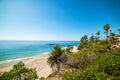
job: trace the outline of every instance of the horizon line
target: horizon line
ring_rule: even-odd
[[[78,40],[4,40],[0,39],[0,41],[80,41]]]

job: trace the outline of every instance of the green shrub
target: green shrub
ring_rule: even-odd
[[[0,79],[1,80],[27,80],[25,79],[30,80],[34,80],[38,78],[38,77],[37,73],[35,69],[32,69],[26,68],[24,63],[22,62],[20,62],[15,65],[13,67],[10,71],[2,73],[1,72]]]
[[[38,80],[46,80],[44,79],[46,78],[42,77]]]
[[[111,80],[119,80],[120,78],[120,58],[118,54],[120,54],[119,52],[120,50],[116,50],[116,51],[109,53],[103,54],[99,54],[96,58],[95,60],[94,60],[90,63],[86,65],[87,66],[80,69],[75,72],[66,72],[63,76],[63,80],[108,80],[106,79]]]

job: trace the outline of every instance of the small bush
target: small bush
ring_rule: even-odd
[[[46,78],[42,77],[38,80],[46,80],[44,79]]]
[[[35,69],[32,69],[26,68],[24,63],[22,62],[20,62],[15,65],[13,67],[10,71],[2,73],[0,76],[0,80],[34,80],[38,78],[38,77],[37,73]]]

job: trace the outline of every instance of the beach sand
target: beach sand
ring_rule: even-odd
[[[47,63],[47,59],[49,56],[49,54],[43,54],[35,56],[28,58],[24,58],[20,60],[16,60],[5,62],[0,62],[0,72],[2,72],[9,71],[12,67],[12,66],[20,61],[24,62],[26,66],[26,67],[31,68],[36,68],[37,74],[38,72],[38,77],[40,78],[41,77],[45,77],[49,76],[52,72],[50,67]]]
[[[78,48],[77,50],[78,47],[77,46],[73,46],[72,52],[78,52]]]

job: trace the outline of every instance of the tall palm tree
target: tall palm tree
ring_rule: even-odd
[[[86,43],[88,38],[86,34],[84,37],[84,40]]]
[[[110,32],[110,37],[115,37],[116,34],[114,32],[113,33],[111,29]]]
[[[85,49],[87,46],[88,39],[87,35],[83,35],[85,36],[81,37],[80,42],[79,50],[80,49],[84,47]]]
[[[94,36],[93,35],[89,37],[91,38],[89,38],[90,42],[94,42],[95,40]]]
[[[110,30],[110,34],[109,38],[110,40],[109,41],[111,45],[116,43],[116,37],[115,39],[116,34],[113,32],[111,31],[113,30]]]
[[[96,34],[97,36],[97,40],[99,40],[100,36],[100,32],[99,30]]]
[[[118,29],[118,32],[120,36],[120,29]]]
[[[81,37],[80,42],[82,45],[84,42],[84,37]]]
[[[88,39],[87,35],[83,35],[85,36],[81,37],[80,41],[81,43],[82,44],[86,43]]]
[[[47,61],[50,66],[51,66],[53,72],[54,71],[58,71],[59,73],[60,69],[60,62],[61,62],[60,58],[61,56],[64,52],[64,51],[61,47],[60,45],[56,45],[53,49],[50,56]]]
[[[106,35],[106,39],[108,35],[108,31],[110,27],[109,24],[105,24],[104,27],[105,32],[104,32]]]

